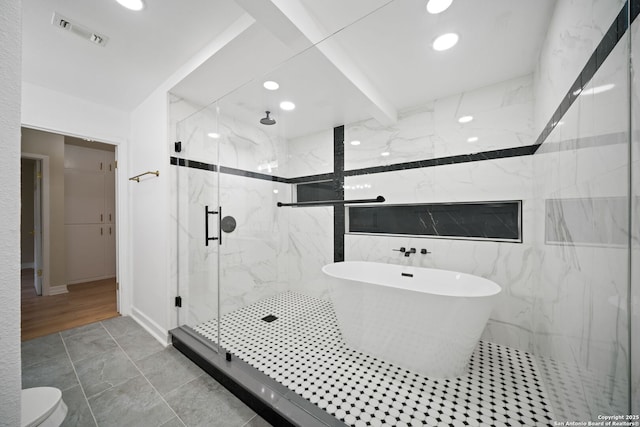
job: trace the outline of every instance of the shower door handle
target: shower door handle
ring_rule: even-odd
[[[209,241],[214,240],[218,240],[220,245],[221,244],[221,240],[217,237],[209,237],[209,215],[219,215],[220,211],[221,211],[221,207],[220,206],[218,211],[211,211],[210,212],[208,204],[205,207],[205,246],[209,246]],[[218,221],[218,229],[220,230],[220,221]],[[219,236],[220,236],[220,232],[219,230],[218,235]]]

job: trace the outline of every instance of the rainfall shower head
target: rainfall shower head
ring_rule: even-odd
[[[264,125],[272,125],[276,123],[276,122],[274,119],[270,118],[270,111],[266,111],[266,117],[260,119],[260,123]]]

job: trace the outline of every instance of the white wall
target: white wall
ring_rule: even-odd
[[[169,288],[168,277],[169,249],[168,245],[169,233],[167,220],[169,187],[169,178],[168,174],[169,158],[166,141],[167,137],[167,98],[166,91],[158,90],[132,113],[132,131],[129,152],[130,161],[129,176],[137,175],[146,171],[159,171],[159,177],[150,175],[139,182],[129,181],[130,233],[130,246],[133,290],[132,297],[132,314],[153,332],[157,338],[166,341],[166,332],[168,328]]]
[[[0,361],[0,383],[0,418],[2,425],[20,425],[21,358],[20,353],[20,208],[20,98],[21,84],[20,80],[21,66],[21,13],[19,0],[8,0],[3,2],[0,17],[0,143],[3,153],[0,157],[0,210],[2,217],[0,224]]]
[[[127,142],[129,134],[129,113],[62,93],[23,81],[22,102],[22,122],[23,126],[71,136],[83,137],[113,144],[123,144]]]

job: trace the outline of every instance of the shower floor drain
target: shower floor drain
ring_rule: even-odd
[[[261,319],[262,320],[269,323],[274,321],[279,318],[273,315],[269,315]]]

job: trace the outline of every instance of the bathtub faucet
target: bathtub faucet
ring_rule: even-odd
[[[391,249],[394,251],[398,251],[404,254],[405,257],[409,257],[411,253],[416,253],[416,249],[414,248],[412,248],[408,250],[404,247],[399,248],[401,249]]]
[[[398,251],[403,253],[405,257],[409,257],[411,254],[415,254],[416,252],[416,248],[411,248],[407,250],[405,247],[402,247],[398,249],[391,249],[394,251]],[[421,249],[420,252],[422,254],[431,254],[431,252],[426,249]]]

